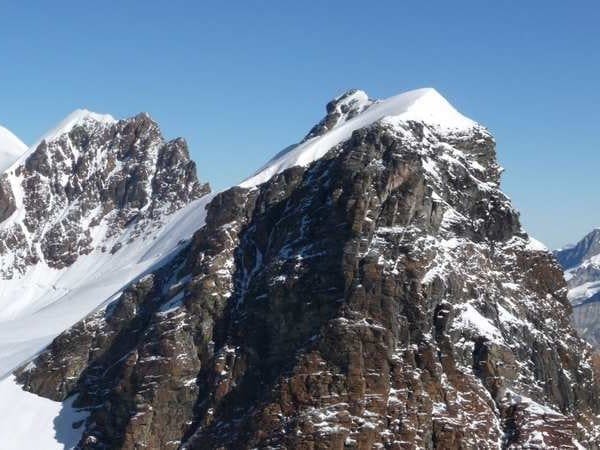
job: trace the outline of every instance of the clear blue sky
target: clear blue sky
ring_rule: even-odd
[[[595,226],[599,226],[600,106],[600,3],[593,1],[464,1],[400,2],[315,1],[143,2],[8,1],[2,3],[0,35],[0,122],[29,143],[74,109],[82,107],[123,117],[147,110],[160,123],[166,137],[186,137],[201,176],[217,189],[238,182],[282,148],[299,139],[323,114],[326,101],[353,86],[364,89],[373,97],[384,97],[417,87],[434,86],[462,112],[489,127],[496,137],[500,161],[506,169],[503,187],[520,210],[524,224],[533,235],[553,247],[575,240]]]

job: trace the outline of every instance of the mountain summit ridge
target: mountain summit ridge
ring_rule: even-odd
[[[411,121],[426,123],[442,133],[464,133],[475,127],[483,128],[457,111],[441,94],[432,88],[423,88],[410,91],[382,100],[370,100],[364,91],[353,89],[337,97],[327,104],[327,116],[316,125],[300,143],[290,147],[284,152],[279,153],[252,176],[238,185],[242,187],[251,187],[269,180],[273,176],[291,167],[307,165],[320,158],[332,148],[349,138],[354,131],[380,122],[399,129]]]

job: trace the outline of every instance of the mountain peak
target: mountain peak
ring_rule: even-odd
[[[447,131],[450,130],[467,130],[472,128],[477,125],[474,121],[461,114],[451,103],[434,88],[422,88],[403,93],[383,101],[382,103],[387,103],[390,110],[389,114],[390,118],[389,122],[395,123],[409,120],[420,121]]]
[[[326,116],[316,125],[312,128],[304,139],[304,141],[322,135],[343,123],[351,119],[365,110],[374,103],[363,90],[351,89],[331,100],[326,106]]]
[[[9,259],[0,251],[0,276],[4,278],[25,274],[31,266],[41,261],[50,267],[61,268],[71,265],[80,257],[104,247],[118,249],[124,244],[146,236],[162,225],[168,216],[209,191],[209,187],[198,182],[194,163],[190,160],[187,146],[183,140],[165,141],[157,124],[145,113],[117,122],[112,116],[94,113],[87,110],[77,110],[69,115],[34,146],[14,161],[0,184],[0,197],[4,202],[0,209],[0,238],[11,251],[26,255]],[[113,238],[126,229],[129,233],[125,242],[116,242]],[[2,237],[20,233],[20,239],[15,239],[9,243]]]
[[[305,166],[322,157],[331,149],[350,138],[353,132],[380,122],[400,129],[409,121],[420,122],[429,126],[441,133],[467,133],[478,127],[477,123],[458,112],[439,92],[432,88],[424,88],[410,91],[382,100],[370,100],[364,91],[353,89],[327,103],[327,116],[318,123],[299,144],[292,146],[286,151],[279,153],[254,175],[239,185],[243,187],[253,187],[266,181],[274,175],[294,166]]]
[[[22,153],[27,147],[17,136],[5,127],[0,126],[0,150],[17,154]]]

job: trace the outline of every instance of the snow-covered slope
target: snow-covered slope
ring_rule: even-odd
[[[136,241],[117,257],[106,252],[96,251],[82,257],[68,269],[54,270],[42,265],[36,266],[21,279],[0,281],[0,430],[3,450],[16,450],[39,448],[45,450],[71,448],[78,442],[82,430],[73,430],[72,423],[85,418],[87,414],[72,408],[72,398],[61,404],[22,390],[15,382],[14,377],[8,376],[13,369],[27,361],[50,343],[55,336],[98,308],[107,306],[133,280],[139,279],[145,273],[166,263],[170,257],[177,253],[183,241],[189,239],[197,228],[203,225],[205,213],[204,207],[213,196],[207,195],[193,202],[171,216],[161,230],[148,239]],[[11,414],[15,407],[21,408],[19,414]]]
[[[2,416],[0,423],[1,448],[8,450],[38,449],[43,450],[61,450],[74,448],[81,436],[81,431],[73,427],[74,423],[80,422],[89,415],[85,412],[72,407],[73,398],[61,403],[25,392],[12,376],[0,380],[0,409]]]
[[[56,335],[111,299],[125,286],[158,264],[163,264],[185,239],[189,239],[197,228],[202,226],[205,212],[204,207],[212,196],[207,195],[170,216],[161,229],[148,238],[133,240],[120,255],[115,255],[97,250],[82,256],[72,265],[65,269],[53,269],[44,264],[35,265],[21,278],[0,281],[0,377],[6,376],[10,371],[30,358],[52,340]]]
[[[0,126],[0,172],[2,172],[15,162],[22,154],[26,152],[27,146],[18,138],[14,134],[4,127]]]

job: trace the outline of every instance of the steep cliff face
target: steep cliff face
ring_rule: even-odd
[[[299,144],[288,149],[244,183],[216,195],[206,206],[206,217],[190,243],[168,264],[133,281],[114,301],[57,337],[36,359],[16,372],[17,380],[28,390],[59,402],[75,395],[75,405],[90,414],[80,426],[80,449],[126,448],[187,449],[224,448],[370,449],[375,448],[598,448],[599,391],[591,363],[591,350],[573,331],[562,272],[552,256],[529,239],[508,199],[500,192],[494,140],[485,129],[460,115],[434,91],[424,89],[378,103],[356,90],[329,103],[327,117]]]
[[[565,271],[565,277],[569,288],[568,297],[573,306],[573,323],[582,336],[595,347],[600,346],[600,229],[596,229],[589,233],[577,244],[554,252],[557,259]]]

